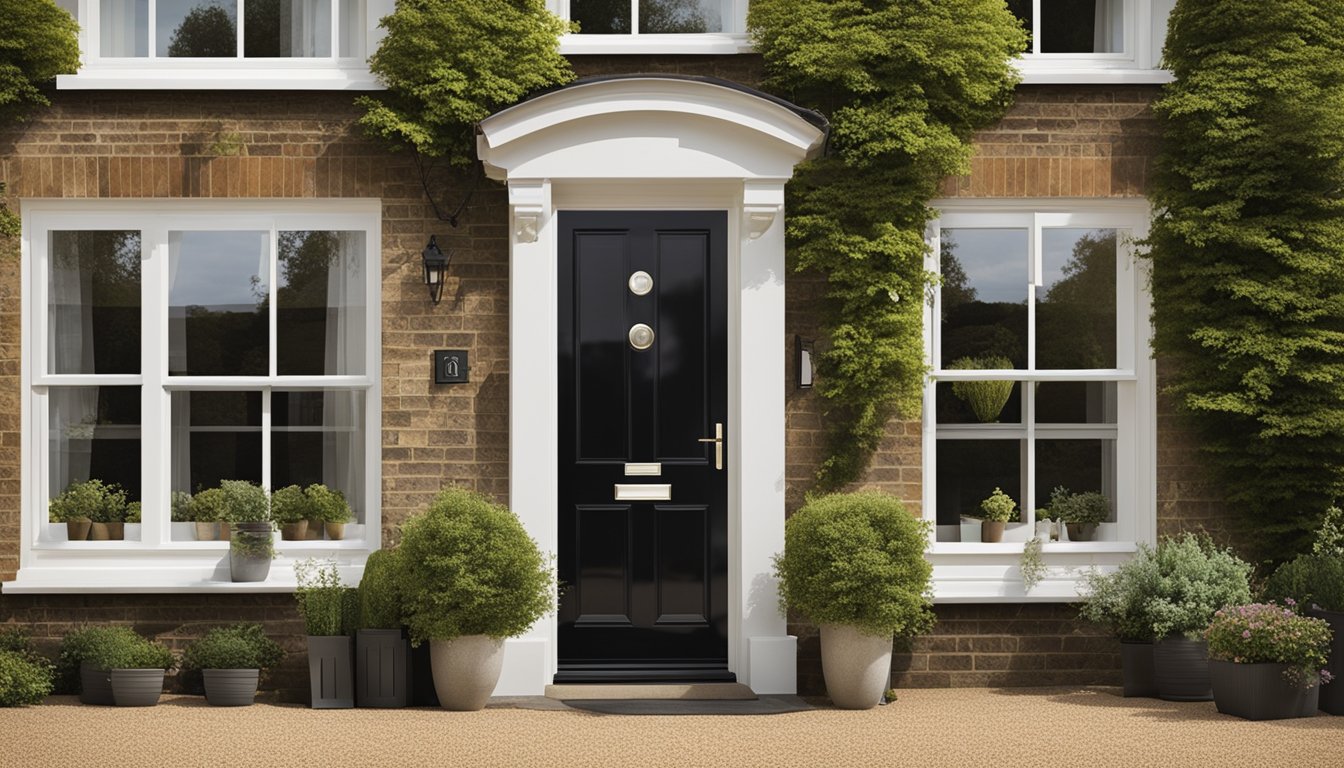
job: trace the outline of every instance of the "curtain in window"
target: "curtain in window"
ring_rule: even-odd
[[[148,0],[102,0],[100,26],[101,30],[100,51],[102,57],[132,57],[148,55]]]
[[[289,6],[287,15],[282,9],[282,22],[281,36],[282,46],[288,44],[288,50],[281,49],[280,55],[287,57],[325,57],[330,55],[331,29],[330,0],[288,0],[285,4]]]
[[[1125,0],[1096,0],[1095,7],[1094,46],[1094,52],[1101,53],[1115,53],[1124,51],[1124,12]]]
[[[366,309],[364,268],[365,236],[364,232],[337,232],[337,253],[328,272],[325,372],[343,372],[364,371]],[[327,391],[323,399],[323,478],[326,485],[343,491],[357,513],[361,513],[364,494],[362,415],[364,398],[357,393],[345,391]]]
[[[53,237],[50,259],[48,318],[48,372],[55,374],[94,373],[92,271],[81,269],[79,236],[66,236]],[[52,452],[52,464],[49,469],[53,494],[60,493],[69,481],[89,479],[92,437],[97,418],[97,387],[78,387],[67,389],[55,389],[50,399],[53,423],[67,425],[51,436],[57,444]]]

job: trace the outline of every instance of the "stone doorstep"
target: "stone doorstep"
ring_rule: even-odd
[[[545,696],[552,699],[567,700],[733,700],[739,701],[756,700],[757,696],[748,686],[738,683],[685,683],[681,684],[554,684],[546,686]]]

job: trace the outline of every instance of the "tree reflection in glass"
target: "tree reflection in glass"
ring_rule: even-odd
[[[158,55],[172,57],[234,57],[237,53],[237,5],[235,0],[158,0],[156,18]]]
[[[1065,229],[1044,229],[1042,235],[1044,285],[1039,289],[1036,313],[1036,364],[1038,369],[1112,369],[1116,367],[1116,270],[1117,230]]]

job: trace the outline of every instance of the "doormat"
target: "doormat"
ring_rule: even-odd
[[[796,696],[767,696],[752,700],[678,700],[656,699],[598,700],[571,699],[563,700],[565,705],[575,709],[601,714],[620,715],[769,715],[808,711],[815,708]]]

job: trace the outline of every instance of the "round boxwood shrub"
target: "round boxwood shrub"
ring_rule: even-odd
[[[127,627],[116,626],[112,627],[87,627],[75,630],[62,639],[55,668],[55,692],[59,694],[81,694],[80,667],[83,661],[90,658],[96,648],[109,641],[115,642],[115,636],[125,633],[135,634]]]
[[[454,488],[439,493],[425,513],[413,517],[404,524],[400,552],[396,560],[397,581],[403,586],[403,614],[413,643],[477,635],[505,638],[519,635],[555,607],[555,582],[550,562],[510,510],[475,492]]]
[[[271,511],[272,519],[277,523],[282,525],[295,523],[316,516],[312,511],[312,505],[301,487],[297,485],[292,485],[275,490],[271,498]]]
[[[358,589],[360,627],[366,629],[398,629],[401,625],[401,599],[399,585],[397,581],[397,550],[384,550],[373,552],[367,560]]]
[[[124,519],[127,503],[125,492],[117,484],[105,484],[97,479],[72,483],[49,503],[49,517],[52,522],[69,522],[81,519],[86,519],[96,522],[116,522]]]
[[[222,480],[219,487],[222,493],[226,520],[230,522],[266,522],[270,520],[270,503],[266,490],[257,484],[242,480]]]
[[[1166,538],[1159,542],[1155,555],[1158,572],[1156,588],[1149,600],[1148,609],[1155,638],[1183,635],[1196,640],[1200,637],[1218,610],[1226,606],[1251,603],[1249,580],[1252,567],[1229,550],[1217,547],[1207,536],[1187,533],[1178,537]]]
[[[786,522],[785,552],[775,558],[775,571],[780,580],[781,605],[798,612],[814,623],[852,625],[869,634],[910,637],[930,630],[935,620],[931,607],[931,566],[924,556],[930,524],[912,517],[897,498],[876,491],[830,495],[812,499]]]
[[[100,669],[172,669],[175,665],[175,660],[171,651],[164,645],[144,638],[128,628],[119,627],[108,633],[97,635],[91,648],[83,660]]]
[[[256,624],[237,624],[229,626],[211,629],[185,650],[182,669],[202,670],[207,669],[257,669],[264,672],[278,665],[285,655],[281,647],[265,635],[263,628]]]
[[[350,506],[342,491],[330,489],[325,484],[311,484],[303,491],[306,495],[312,515],[326,523],[348,523],[352,518]]]
[[[37,704],[52,691],[52,678],[50,666],[21,653],[9,650],[0,650],[0,707],[14,707]]]
[[[220,488],[209,488],[201,491],[181,503],[186,509],[186,517],[195,522],[217,522],[227,519],[227,511],[224,493]],[[174,503],[179,502],[176,497]]]
[[[1308,554],[1302,555],[1279,566],[1266,582],[1263,590],[1265,599],[1289,605],[1296,605],[1299,609],[1316,607],[1325,611],[1344,612],[1344,556]]]

